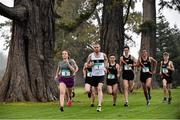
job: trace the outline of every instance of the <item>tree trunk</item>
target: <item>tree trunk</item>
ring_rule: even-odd
[[[6,71],[2,81],[0,81],[0,101],[43,101],[43,102],[47,101],[51,101],[58,97],[58,91],[57,86],[53,78],[53,53],[55,38],[54,19],[53,14],[54,0],[15,0],[14,4],[14,8],[7,15],[6,12],[1,11],[0,14],[5,16],[14,20],[12,30],[12,38],[10,44],[9,54],[8,59]],[[19,11],[15,8],[19,8],[25,8],[26,12],[22,13],[25,15],[16,15]],[[6,8],[1,3],[0,9],[4,9],[4,11],[10,10],[10,8]],[[13,16],[12,18],[12,14],[16,14]],[[21,13],[23,10],[21,9]]]
[[[143,25],[142,32],[141,45],[141,49],[145,49],[144,48],[148,50],[149,51],[151,56],[156,57],[156,26],[155,28],[156,24],[156,11],[155,0],[143,0]]]
[[[100,37],[102,49],[103,53],[104,52],[108,55],[112,53],[116,54],[119,60],[119,56],[122,55],[122,51],[124,44],[124,34],[123,17],[123,1],[121,0],[104,0],[103,3],[103,8],[102,23]]]

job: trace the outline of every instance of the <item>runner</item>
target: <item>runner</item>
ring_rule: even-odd
[[[133,82],[134,78],[134,66],[135,66],[137,61],[133,56],[129,54],[129,48],[130,47],[126,46],[124,48],[124,55],[120,57],[120,64],[122,71],[123,84],[124,88],[124,99],[125,97],[124,106],[127,107],[128,107],[128,94],[129,90],[131,92],[133,91],[134,81]]]
[[[88,67],[92,67],[92,86],[96,88],[97,89],[98,97],[98,104],[97,111],[99,112],[101,111],[101,107],[103,99],[103,93],[102,88],[104,83],[104,79],[106,70],[105,66],[107,65],[107,57],[104,53],[100,52],[100,44],[96,43],[94,45],[94,52],[89,55],[88,57],[87,64],[88,62]]]
[[[83,74],[85,81],[85,90],[88,95],[89,98],[92,98],[91,105],[89,106],[94,107],[95,95],[95,93],[91,91],[95,91],[93,86],[92,85],[92,68],[87,66],[87,63],[85,63],[83,69]]]
[[[65,50],[62,52],[62,56],[63,60],[59,62],[58,68],[57,69],[55,78],[58,79],[59,79],[60,97],[59,95],[60,101],[60,109],[62,113],[64,110],[64,101],[66,94],[66,89],[67,91],[67,97],[68,95],[67,105],[70,106],[72,105],[71,95],[73,86],[74,86],[74,76],[75,74],[78,70],[78,66],[77,66],[75,61],[69,57],[69,52]]]
[[[152,57],[148,56],[148,53],[146,49],[143,49],[141,55],[141,56],[138,61],[138,66],[142,67],[141,68],[140,76],[140,80],[142,84],[144,92],[144,96],[145,96],[147,102],[147,106],[149,106],[150,105],[151,95],[150,93],[152,80],[152,74],[155,74],[156,72],[157,61]],[[152,63],[153,65],[154,70],[152,70]]]
[[[118,89],[118,85],[119,71],[119,65],[120,64],[116,63],[116,58],[114,54],[111,54],[109,57],[109,62],[107,66],[108,70],[107,68],[107,82],[106,80],[107,84],[107,89],[109,94],[113,96],[113,106],[116,106],[116,102]]]
[[[174,67],[173,62],[169,60],[169,53],[165,52],[163,54],[163,61],[161,61],[160,72],[160,74],[162,78],[163,87],[164,91],[164,97],[163,102],[166,102],[167,101],[169,105],[171,102],[172,98],[171,94],[171,90],[169,89],[171,89],[172,77],[172,72],[174,71]]]

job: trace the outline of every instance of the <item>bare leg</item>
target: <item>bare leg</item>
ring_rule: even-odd
[[[114,84],[116,85],[113,85],[113,104],[115,107],[116,103],[117,97],[118,88],[118,84]]]

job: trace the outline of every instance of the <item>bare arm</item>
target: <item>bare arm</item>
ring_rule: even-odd
[[[75,61],[73,59],[73,64],[71,65],[68,60],[67,63],[70,70],[74,73],[76,73],[78,71],[78,67]]]
[[[117,74],[118,79],[120,76],[120,68],[119,64],[116,64]]]
[[[87,63],[85,63],[83,69],[83,77],[85,78],[86,77],[86,73]]]
[[[119,72],[123,71],[122,70],[123,62],[122,63],[123,57],[121,55],[120,59],[119,68]]]
[[[162,62],[161,60],[160,69],[160,75],[162,75]]]
[[[59,74],[60,68],[59,64],[56,71],[56,74],[55,79],[57,79]]]
[[[92,62],[91,61],[91,54],[90,54],[87,59],[87,63],[86,61],[87,65],[87,67],[91,67],[95,64]]]
[[[172,71],[176,70],[175,69],[172,61],[170,61],[168,69],[170,69]]]
[[[104,59],[105,67],[109,66],[108,65],[108,60],[106,54],[104,54]]]
[[[157,62],[153,57],[150,57],[150,59],[153,63],[153,67],[154,67],[153,73],[155,73],[156,72]]]

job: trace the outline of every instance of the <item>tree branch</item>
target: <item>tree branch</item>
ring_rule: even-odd
[[[80,16],[74,20],[76,21],[68,24],[63,23],[59,23],[58,26],[58,27],[62,29],[70,32],[77,28],[79,25],[80,27],[80,23],[81,25],[85,20],[89,19],[89,17],[93,14],[95,10],[99,0],[91,0],[91,4],[92,2],[91,6],[91,10],[89,10],[84,13],[80,14]]]
[[[101,26],[102,22],[99,15],[97,10],[95,10],[95,16],[97,20],[99,26]]]
[[[126,17],[124,21],[124,27],[126,23],[127,22],[130,11],[131,4],[132,0],[129,0],[128,7],[126,13]]]
[[[12,7],[8,7],[3,4],[0,2],[0,15],[1,15],[8,18],[13,20],[22,21],[26,20],[27,16],[27,11],[26,7],[22,6],[18,5],[20,6]]]

